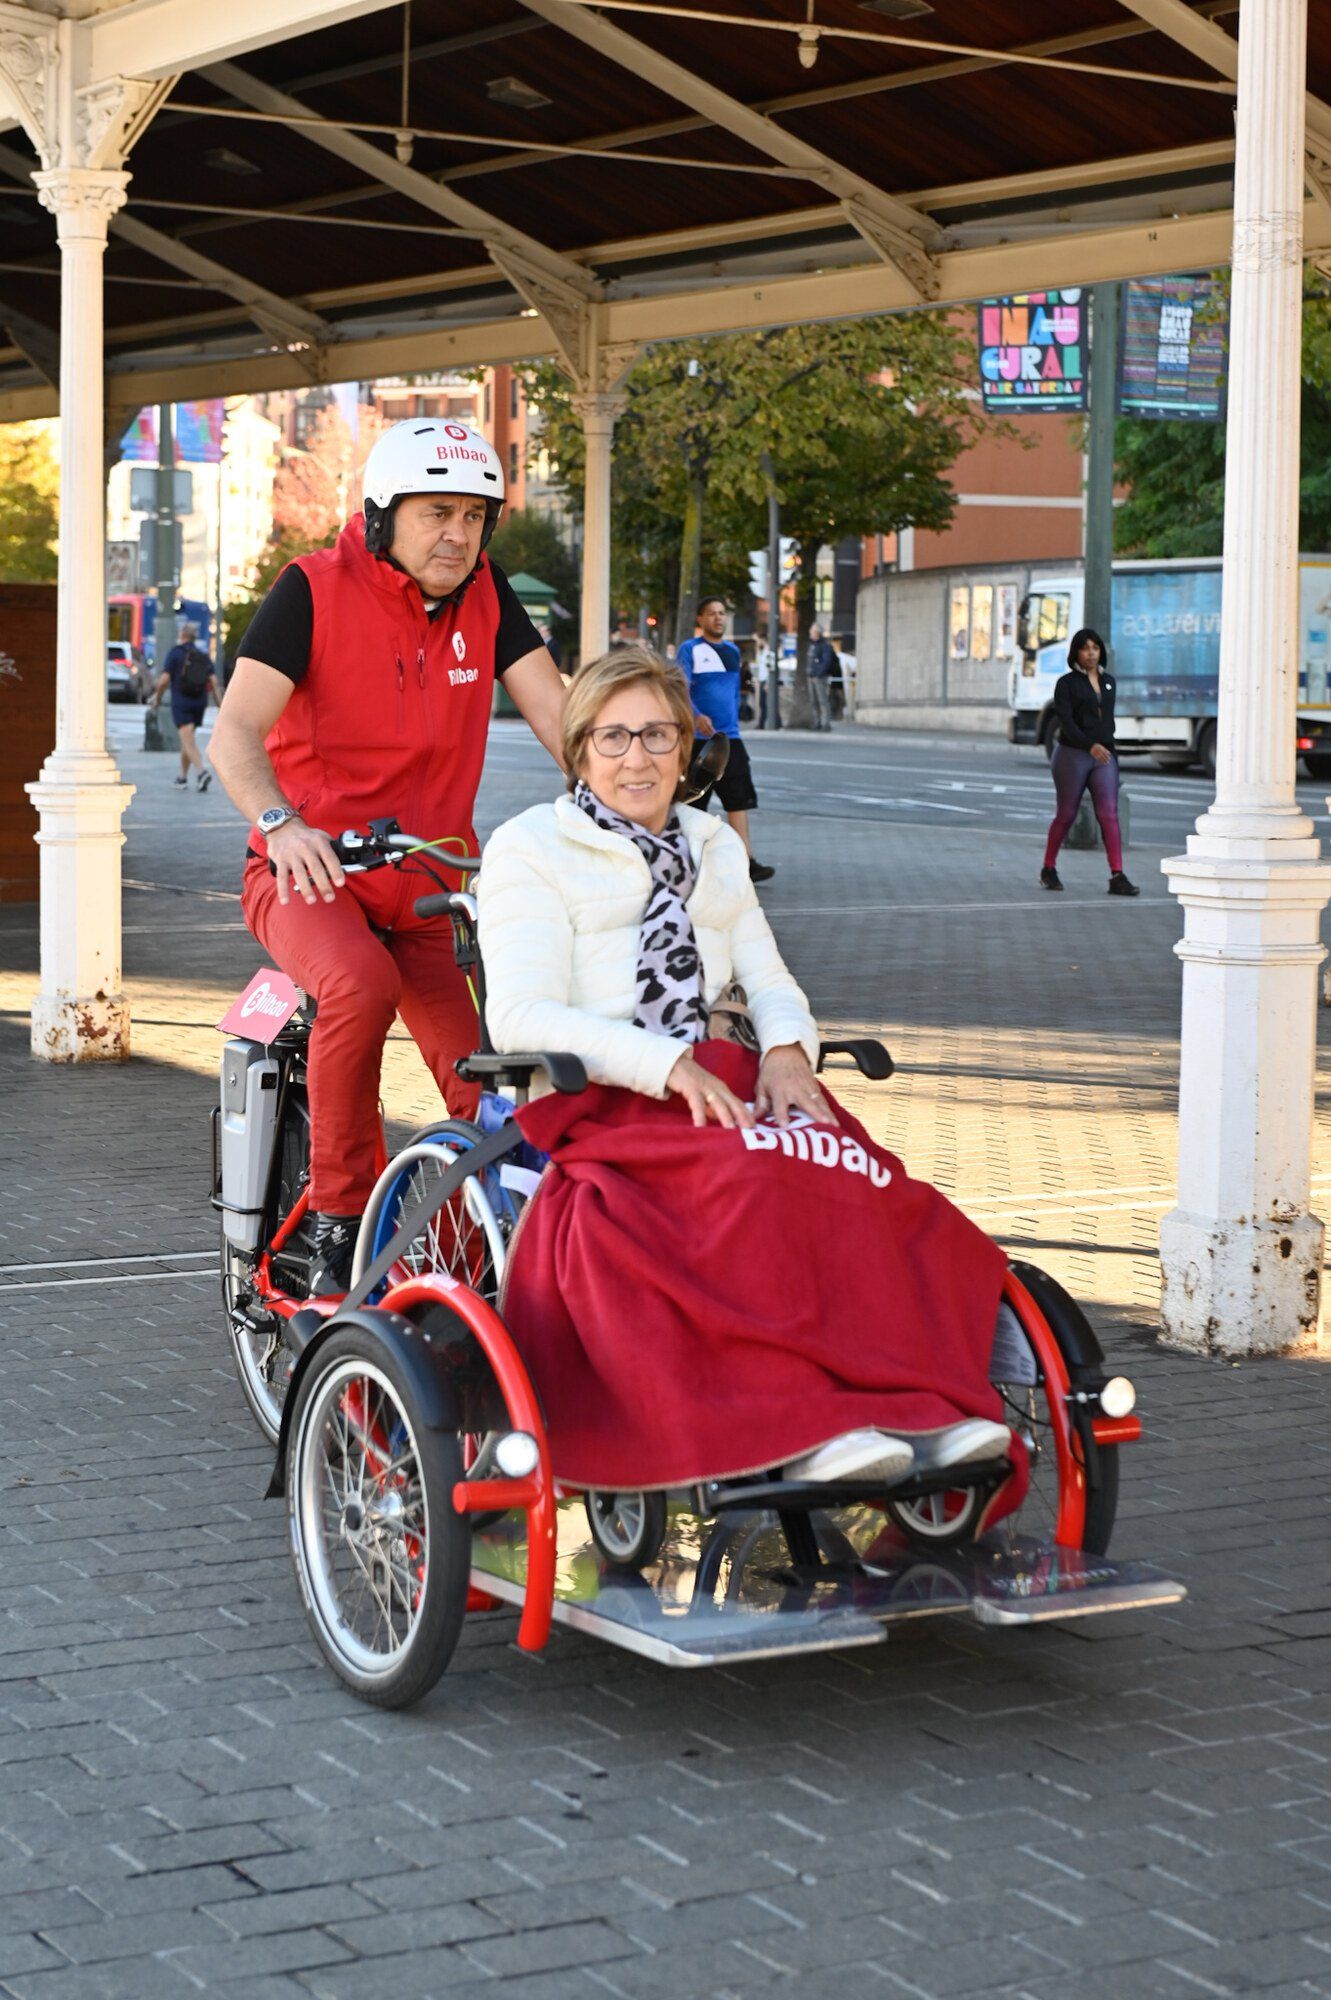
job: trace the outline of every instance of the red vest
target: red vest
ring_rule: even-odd
[[[344,528],[335,547],[296,559],[309,581],[313,603],[313,636],[309,667],[265,743],[282,790],[307,823],[334,835],[392,814],[406,831],[426,837],[461,836],[475,853],[472,816],[486,749],[500,612],[496,584],[485,556],[459,603],[449,603],[428,621],[417,583],[365,549],[363,518],[357,515]],[[423,894],[427,882],[403,885]]]

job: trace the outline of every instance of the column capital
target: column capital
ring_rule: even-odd
[[[46,167],[51,163],[55,149],[56,105],[59,70],[59,46],[55,19],[0,4],[0,79],[7,87],[20,122]]]
[[[573,394],[571,404],[586,430],[611,433],[615,424],[626,408],[629,398],[624,390],[598,390]]]
[[[118,169],[177,82],[178,76],[150,78],[114,76],[80,87],[73,82],[79,70],[81,24],[39,15],[0,0],[0,79],[45,172],[57,169]]]
[[[111,220],[125,203],[130,175],[120,170],[78,168],[57,168],[32,175],[42,205],[55,215],[59,245],[90,241],[104,245]]]

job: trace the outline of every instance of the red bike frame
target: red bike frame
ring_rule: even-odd
[[[538,1466],[527,1478],[460,1481],[454,1486],[453,1505],[459,1513],[468,1514],[524,1508],[527,1519],[527,1578],[517,1640],[523,1650],[540,1651],[548,1640],[554,1600],[556,1561],[556,1489],[540,1407],[524,1364],[506,1328],[490,1305],[451,1277],[436,1273],[405,1279],[391,1288],[380,1302],[381,1308],[411,1318],[413,1309],[441,1304],[463,1321],[485,1354],[500,1389],[512,1427],[532,1437],[538,1449]]]
[[[281,1289],[273,1278],[271,1260],[278,1255],[300,1226],[309,1209],[309,1190],[307,1184],[255,1263],[254,1288],[257,1302],[280,1317],[288,1319],[312,1302],[307,1298],[293,1296]],[[377,1129],[374,1170],[376,1178],[383,1172],[388,1162],[383,1124],[380,1117]]]
[[[1086,1473],[1081,1441],[1074,1427],[1070,1405],[1072,1390],[1062,1352],[1044,1313],[1025,1284],[1009,1269],[1005,1275],[1003,1296],[1016,1313],[1033,1348],[1045,1379],[1059,1479],[1059,1505],[1055,1536],[1057,1545],[1078,1549],[1083,1546],[1086,1516]],[[1097,1444],[1109,1445],[1136,1441],[1141,1435],[1141,1421],[1135,1415],[1117,1419],[1096,1415],[1090,1425]]]

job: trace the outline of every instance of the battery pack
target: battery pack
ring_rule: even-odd
[[[254,1250],[258,1245],[276,1126],[280,1064],[262,1043],[235,1037],[224,1044],[220,1070],[221,1119],[220,1130],[222,1225],[225,1236],[240,1250]]]

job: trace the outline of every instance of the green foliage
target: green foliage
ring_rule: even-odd
[[[292,560],[315,549],[331,546],[336,539],[335,530],[315,541],[295,536],[285,536],[271,544],[254,568],[248,587],[240,596],[225,605],[223,611],[224,650],[227,659],[235,659],[243,650],[243,639],[259,606],[283,568]]]
[[[510,578],[524,571],[551,585],[567,616],[550,619],[555,638],[566,646],[576,639],[580,593],[580,573],[577,559],[563,541],[551,516],[530,510],[505,513],[489,545],[489,553]]]
[[[49,424],[34,422],[0,425],[0,580],[8,582],[53,582],[57,576],[58,473]]]
[[[944,475],[957,454],[981,427],[996,428],[967,393],[974,371],[972,342],[938,312],[780,328],[680,342],[647,351],[626,379],[628,405],[615,430],[612,592],[631,615],[645,601],[671,631],[675,606],[690,607],[694,584],[742,596],[747,578],[747,550],[766,543],[766,486],[761,455],[771,454],[784,531],[798,538],[810,581],[817,548],[846,536],[914,525],[941,529],[951,518],[955,499]],[[582,508],[584,444],[566,376],[549,362],[524,371],[528,395],[544,417],[542,441],[576,510]],[[681,546],[689,503],[701,507],[701,543],[696,577],[681,576]]]
[[[1120,420],[1116,428],[1116,474],[1131,490],[1115,514],[1115,546],[1117,553],[1161,559],[1220,555],[1223,539],[1225,425],[1169,421]],[[1331,282],[1310,270],[1306,275],[1303,313],[1300,505],[1299,545],[1310,552],[1331,549]]]
[[[1120,419],[1115,429],[1115,463],[1117,479],[1129,485],[1128,497],[1114,510],[1115,551],[1161,559],[1218,555],[1221,551],[1224,498],[1225,425],[1184,421]]]

